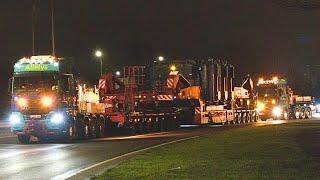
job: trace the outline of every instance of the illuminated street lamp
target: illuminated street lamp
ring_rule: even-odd
[[[100,50],[96,50],[95,52],[95,56],[100,60],[100,76],[102,76],[102,58],[103,54]]]
[[[163,56],[159,56],[158,59],[160,62],[164,61],[164,57]]]
[[[120,76],[121,75],[120,71],[116,71],[116,76]]]

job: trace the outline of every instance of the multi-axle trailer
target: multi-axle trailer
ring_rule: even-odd
[[[256,106],[257,104],[251,78],[247,77],[240,87],[234,87],[234,68],[231,64],[221,61],[206,60],[196,61],[191,60],[181,61],[159,62],[146,66],[125,66],[121,74],[106,73],[100,77],[99,82],[96,86],[89,86],[81,82],[80,78],[74,73],[75,64],[66,59],[61,59],[50,56],[34,56],[19,60],[14,66],[13,76],[10,80],[10,90],[12,97],[12,112],[10,118],[12,132],[16,133],[20,142],[28,143],[32,135],[41,140],[56,138],[64,139],[104,137],[106,133],[124,131],[134,133],[143,133],[157,131],[167,131],[177,128],[182,124],[191,124],[196,125],[241,123],[257,121],[259,116]]]

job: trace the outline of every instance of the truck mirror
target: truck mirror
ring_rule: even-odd
[[[10,95],[12,92],[12,84],[13,80],[12,82],[13,78],[10,78],[8,82],[8,87],[7,91]]]

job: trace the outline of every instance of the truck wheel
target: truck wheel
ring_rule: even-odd
[[[26,135],[24,134],[22,135],[18,135],[18,139],[19,143],[25,144],[29,144],[30,142],[30,135]]]

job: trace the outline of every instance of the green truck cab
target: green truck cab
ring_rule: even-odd
[[[32,56],[29,58],[23,58],[16,62],[13,69],[13,76],[10,80],[11,108],[11,114],[9,118],[12,132],[18,136],[19,143],[29,143],[31,136],[34,136],[41,140],[43,140],[55,137],[66,137],[70,136],[72,124],[72,119],[76,112],[75,95],[76,88],[75,81],[71,72],[71,67],[67,67],[66,63],[61,59],[56,58],[52,56]]]

